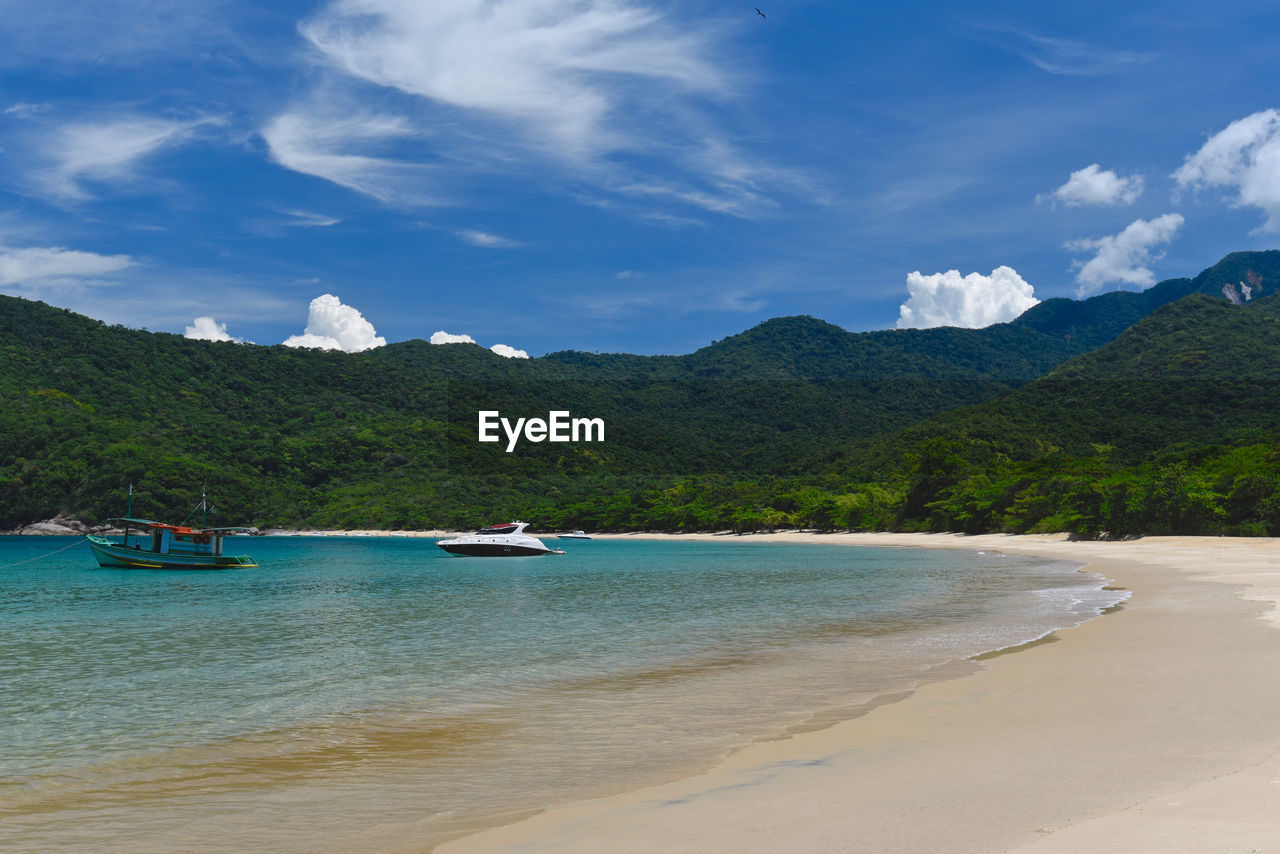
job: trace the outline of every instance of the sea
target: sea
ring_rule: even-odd
[[[474,559],[446,555],[423,537],[237,537],[226,550],[255,556],[258,568],[202,571],[100,569],[84,543],[65,538],[0,537],[0,849],[9,852],[280,852],[423,851],[442,841],[544,809],[691,775],[745,746],[852,719],[934,680],[961,677],[983,666],[982,655],[1012,649],[1102,614],[1127,595],[1074,563],[990,552],[748,542],[615,539],[557,542],[566,555]]]

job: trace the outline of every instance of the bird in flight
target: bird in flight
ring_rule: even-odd
[[[755,7],[755,10],[760,17],[768,19],[767,18],[767,16],[757,7]]]

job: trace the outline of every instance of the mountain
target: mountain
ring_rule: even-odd
[[[1107,345],[1072,360],[1016,390],[975,406],[958,408],[846,451],[844,471],[906,481],[903,516],[930,528],[952,530],[1074,530],[1080,533],[1210,533],[1232,522],[1238,532],[1280,532],[1280,293],[1236,305],[1194,292],[1181,300],[1158,308]]]
[[[1233,302],[1247,302],[1265,296],[1276,287],[1269,283],[1280,282],[1280,250],[1259,252],[1235,252],[1191,279],[1182,278],[1166,280],[1142,292],[1116,291],[1079,301],[1059,298],[1044,301],[1025,312],[1013,324],[1077,340],[1086,351],[1106,343],[1159,307],[1197,293]]]
[[[1132,408],[1091,401],[1089,418],[1052,405],[1076,375],[1083,389],[1130,351],[1089,351],[1136,340],[1156,353],[1183,311],[1231,318],[1268,316],[1272,283],[1280,281],[1280,252],[1235,253],[1193,279],[1170,279],[1142,293],[1112,293],[1081,301],[1047,300],[1012,322],[977,330],[947,328],[853,333],[811,317],[780,317],[681,357],[561,352],[530,360],[507,360],[476,346],[403,342],[356,354],[197,341],[103,324],[48,305],[0,296],[0,526],[11,526],[63,513],[91,521],[122,512],[128,483],[138,484],[137,513],[179,519],[207,487],[232,520],[268,526],[389,527],[462,526],[537,510],[544,524],[687,527],[757,524],[759,518],[853,522],[857,514],[821,503],[836,494],[852,508],[848,484],[875,479],[900,500],[909,490],[904,458],[921,459],[917,445],[954,435],[971,450],[964,465],[977,466],[981,453],[1010,454],[974,431],[1008,432],[1007,419],[1074,447],[1091,441]],[[522,443],[516,450],[477,441],[478,409],[517,419],[560,410],[605,421],[604,443]],[[1123,434],[1118,458],[1170,439],[1167,432],[1138,428]],[[891,517],[933,524],[922,509],[942,494],[936,490]],[[1199,358],[1184,346],[1178,366],[1221,369],[1212,347]],[[1071,429],[1045,421],[1052,413]]]

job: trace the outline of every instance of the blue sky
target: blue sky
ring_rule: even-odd
[[[1280,17],[1265,3],[900,3],[880,5],[794,0],[754,8],[753,3],[595,0],[362,0],[260,4],[212,0],[0,2],[0,290],[134,327],[353,349],[444,332],[537,355],[560,349],[681,354],[780,314],[812,314],[855,331],[943,323],[975,326],[1010,317],[1039,299],[1145,287],[1164,278],[1194,274],[1232,250],[1280,247],[1280,83],[1275,56]]]

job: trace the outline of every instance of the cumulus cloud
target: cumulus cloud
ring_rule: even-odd
[[[474,344],[478,343],[469,335],[463,334],[451,334],[441,330],[432,334],[430,338],[430,343],[437,345],[464,343]]]
[[[1180,188],[1196,190],[1203,188],[1220,187],[1235,191],[1234,203],[1238,206],[1259,208],[1268,217],[1260,230],[1270,232],[1280,232],[1280,110],[1267,109],[1235,121],[1213,136],[1194,154],[1187,157],[1184,163],[1173,175]]]
[[[1082,297],[1100,290],[1109,283],[1117,282],[1135,285],[1144,288],[1155,284],[1155,277],[1148,265],[1162,257],[1162,253],[1153,255],[1153,247],[1171,241],[1185,221],[1180,214],[1170,213],[1152,220],[1137,219],[1118,234],[1095,239],[1084,239],[1068,242],[1064,247],[1071,251],[1096,251],[1094,257],[1086,262],[1075,261],[1073,269],[1078,268],[1076,279],[1079,286],[1077,294]]]
[[[465,334],[452,334],[442,330],[432,334],[429,340],[431,344],[439,345],[464,343],[469,344],[478,344],[472,336]],[[517,349],[504,344],[496,344],[488,348],[497,355],[509,358],[529,359],[527,351]]]
[[[500,356],[508,358],[528,359],[529,355],[526,351],[516,349],[508,345],[502,344],[495,344],[488,349]]]
[[[1142,194],[1144,186],[1143,178],[1137,175],[1121,179],[1113,170],[1101,170],[1100,165],[1095,163],[1071,173],[1067,182],[1050,193],[1039,197],[1061,202],[1069,207],[1085,205],[1114,206],[1131,204]]]
[[[300,107],[275,117],[261,131],[271,159],[287,169],[321,178],[389,204],[415,205],[433,202],[426,182],[430,172],[426,166],[365,152],[376,151],[396,140],[419,134],[404,118],[358,112],[345,114]]]
[[[105,255],[56,247],[0,248],[0,286],[37,286],[42,283],[64,283],[89,280],[119,271],[134,265],[134,260],[129,255]]]
[[[202,316],[194,319],[193,324],[185,327],[184,337],[188,339],[214,341],[240,341],[228,334],[226,323],[218,323],[212,316]]]
[[[124,182],[137,180],[140,162],[160,150],[189,140],[200,126],[218,121],[208,118],[181,121],[133,115],[103,121],[66,124],[53,130],[38,142],[39,156],[45,167],[33,170],[33,178],[44,192],[60,199],[73,201],[91,198],[91,193],[85,189],[85,182]]]
[[[1034,288],[1009,266],[999,266],[988,277],[975,272],[963,277],[955,270],[927,275],[916,271],[907,275],[908,300],[901,305],[897,328],[928,328],[940,326],[979,328],[1011,320],[1039,302],[1034,296]]]
[[[283,342],[284,346],[342,350],[348,352],[357,352],[386,345],[386,339],[377,335],[373,326],[356,308],[343,304],[335,295],[325,294],[316,298],[310,303],[308,321],[303,334],[292,336]]]

